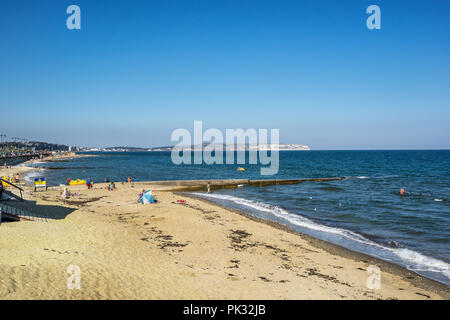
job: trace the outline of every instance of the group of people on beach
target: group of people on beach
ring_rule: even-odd
[[[110,191],[111,191],[115,189],[116,189],[115,183],[112,181],[111,181],[107,178],[105,178],[105,183],[109,183],[109,185],[105,188]],[[132,187],[133,187],[133,184],[132,179],[133,178],[129,177],[127,179],[128,184]]]

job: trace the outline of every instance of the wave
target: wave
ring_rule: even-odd
[[[443,275],[450,281],[450,264],[434,258],[426,256],[418,252],[398,246],[387,246],[373,241],[364,236],[352,231],[337,227],[327,226],[295,213],[290,212],[280,207],[260,202],[228,195],[220,194],[192,193],[197,196],[227,201],[262,212],[268,213],[273,216],[285,221],[292,225],[322,233],[335,235],[371,248],[370,253],[376,248],[382,254],[379,256],[392,261],[396,260],[410,270],[420,272],[435,272]],[[386,258],[386,253],[389,253],[390,257]]]
[[[363,176],[347,176],[343,178],[348,179],[378,179],[395,178],[400,176],[398,175],[387,175],[375,176],[371,177],[362,175]]]
[[[344,178],[343,176],[344,180],[353,179],[369,179],[369,177],[365,176],[344,176]]]
[[[423,255],[422,254],[412,250],[404,248],[400,249],[395,249],[391,251],[404,261],[410,263],[410,265],[407,265],[407,268],[414,271],[421,271],[442,273],[447,279],[450,279],[450,265],[443,261],[430,257]]]

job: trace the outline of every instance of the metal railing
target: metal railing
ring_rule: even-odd
[[[5,180],[1,178],[0,179],[0,189],[2,189],[2,191],[6,191],[8,190],[4,189],[3,184],[4,183],[12,186],[20,191],[20,198],[14,194],[12,194],[12,196],[18,198],[18,200],[23,201],[23,197],[22,193],[24,190],[20,187],[9,181]],[[1,191],[0,194],[1,196]],[[11,191],[10,193],[12,193]]]

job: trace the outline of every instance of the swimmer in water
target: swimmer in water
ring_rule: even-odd
[[[400,196],[403,196],[405,192],[403,188],[401,188],[400,191]]]

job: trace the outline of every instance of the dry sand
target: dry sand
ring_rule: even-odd
[[[81,192],[80,196],[65,200],[60,197],[60,187],[34,193],[28,187],[25,197],[28,201],[21,205],[57,219],[3,223],[0,228],[0,298],[5,299],[449,299],[449,287],[388,263],[290,231],[279,225],[257,221],[242,214],[205,201],[158,189],[150,184],[159,203],[141,206],[135,202],[142,187],[117,184],[118,190],[106,191],[102,183],[89,190],[84,186],[70,188],[72,192]],[[369,274],[366,267],[376,263],[381,269],[381,289],[368,289],[366,284]],[[81,269],[81,289],[67,289],[68,268],[72,264]],[[0,170],[0,174],[17,172],[16,168]],[[178,199],[186,199],[186,204],[177,204]]]

